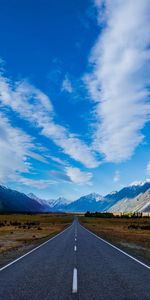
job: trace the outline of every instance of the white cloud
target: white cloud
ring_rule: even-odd
[[[0,114],[0,138],[1,136],[0,143],[0,183],[4,183],[16,176],[17,173],[28,172],[30,171],[31,167],[31,166],[28,161],[29,153],[32,154],[33,152],[34,145],[33,145],[31,137],[19,129],[13,128],[9,122],[7,118]]]
[[[146,170],[148,175],[150,176],[150,160],[147,165],[147,166]]]
[[[69,155],[69,156],[85,165],[86,167],[91,168],[98,167],[99,163],[96,159],[94,153],[84,142],[74,135],[68,132],[68,130],[62,126],[58,125],[53,122],[49,123],[50,122],[43,124],[42,134],[48,137],[53,140],[54,143],[58,146],[62,148],[64,153]]]
[[[0,183],[4,184],[10,181],[16,180],[17,181],[23,176],[22,173],[29,173],[33,172],[33,166],[29,160],[30,158],[34,158],[34,159],[44,163],[48,163],[48,160],[41,154],[37,152],[37,146],[34,142],[34,138],[27,134],[23,130],[13,127],[8,119],[4,114],[0,113]]]
[[[120,180],[120,173],[117,169],[114,175],[113,180],[115,182],[121,181]]]
[[[103,154],[106,161],[119,162],[127,159],[131,157],[135,149],[143,140],[143,135],[141,131],[147,121],[149,121],[150,113],[150,104],[148,103],[149,91],[148,87],[150,83],[150,52],[149,48],[150,40],[150,17],[149,19],[150,4],[150,0],[139,0],[135,1],[127,0],[107,0],[103,1],[95,0],[99,15],[99,22],[101,15],[101,8],[105,12],[104,27],[102,32],[99,36],[90,56],[90,62],[92,70],[90,74],[86,75],[84,79],[88,87],[91,97],[96,103],[97,125],[93,144],[94,150]]]
[[[52,112],[53,108],[51,102],[50,102],[48,97],[38,89],[32,85],[25,81],[21,81],[13,83],[13,82],[1,74],[0,79],[0,99],[3,105],[10,106],[13,110],[17,112],[23,117],[23,116],[35,122],[35,123],[38,122],[38,118],[41,118],[45,116],[46,112]]]
[[[48,164],[49,163],[47,158],[45,156],[47,155],[44,156],[38,153],[34,152],[28,151],[28,156],[29,156],[34,159],[46,164]]]
[[[66,74],[65,78],[62,83],[61,91],[65,91],[71,94],[73,91],[72,83],[71,82],[67,75]]]
[[[53,185],[57,183],[57,182],[53,180],[49,180],[39,179],[38,180],[22,177],[19,178],[18,176],[17,181],[20,183],[26,186],[33,187],[31,188],[43,189],[49,187],[51,185]]]
[[[65,170],[66,168],[66,173],[68,177],[69,177],[72,182],[79,184],[91,184],[90,180],[91,180],[93,175],[91,174],[93,173],[89,172],[82,171],[78,168],[72,167],[66,167]]]
[[[67,163],[58,157],[50,155],[46,156],[51,159],[53,161],[59,164],[64,166],[64,165],[68,164]]]
[[[22,81],[14,83],[7,78],[1,73],[0,82],[0,98],[1,104],[5,107],[10,107],[14,111],[18,113],[22,118],[28,120],[31,124],[39,129],[41,134],[49,138],[58,146],[62,149],[64,153],[68,155],[72,158],[82,163],[87,167],[92,168],[96,167],[100,164],[95,157],[94,153],[89,146],[80,139],[74,135],[69,132],[66,128],[54,122],[54,114],[53,107],[49,98],[43,93],[38,89],[25,81]]]
[[[72,182],[69,177],[70,176],[67,176],[65,172],[61,170],[53,170],[49,173],[54,177],[58,179],[57,180],[65,182],[70,182],[68,183]]]

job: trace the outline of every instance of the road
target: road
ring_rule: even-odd
[[[80,225],[76,218],[71,226],[63,232],[40,247],[12,264],[1,270],[0,275],[0,299],[7,300],[69,300],[73,299],[88,300],[107,300],[111,299],[118,300],[150,300],[150,269],[147,265],[143,265],[139,262],[126,255],[97,237],[88,231]]]

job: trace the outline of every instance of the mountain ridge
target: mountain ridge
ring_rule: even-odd
[[[150,180],[147,180],[127,186],[118,191],[112,192],[104,196],[97,193],[91,193],[87,195],[84,195],[77,199],[69,203],[69,202],[66,198],[60,197],[57,199],[51,199],[47,200],[39,198],[35,194],[31,193],[27,195],[25,194],[0,185],[0,211],[21,212],[84,212],[89,211],[93,212],[98,211],[104,212],[105,211],[110,211],[115,212],[120,210],[123,211],[131,210],[135,211],[139,208],[141,210],[146,211],[150,211],[150,193],[146,192],[150,189]],[[141,203],[142,206],[138,206],[136,202]]]

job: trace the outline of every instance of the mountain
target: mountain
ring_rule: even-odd
[[[105,198],[108,205],[106,205],[105,210],[108,210],[119,201],[123,199],[128,199],[129,202],[130,200],[130,199],[134,198],[140,194],[142,194],[146,192],[150,187],[150,181],[148,178],[147,180],[138,182],[135,182],[117,192],[117,191],[106,195],[104,198]]]
[[[44,211],[44,207],[38,202],[35,200],[30,198],[26,195],[15,190],[10,189],[0,185],[0,212],[42,212]]]
[[[0,186],[0,211],[15,212],[84,212],[89,211],[93,212],[98,211],[102,212],[107,211],[121,212],[126,211],[150,211],[150,205],[149,201],[150,195],[150,179],[142,182],[135,182],[129,186],[125,187],[119,191],[116,191],[106,195],[107,196],[102,196],[96,193],[92,193],[81,197],[73,202],[69,203],[67,199],[60,197],[57,199],[48,199],[50,200],[41,199],[32,193],[26,195],[17,191],[7,188],[3,186]]]
[[[70,202],[65,198],[63,197],[58,197],[60,198],[56,199],[53,203],[52,211],[56,211],[65,212],[67,210],[67,206],[68,206]]]
[[[65,211],[65,207],[67,206],[68,200],[62,197],[60,197],[57,199],[51,199],[49,200],[41,199],[34,194],[32,193],[26,195],[23,193],[11,189],[4,186],[0,185],[0,212],[44,212]]]
[[[50,212],[51,210],[51,203],[48,202],[50,201],[43,199],[42,199],[38,197],[34,194],[33,193],[29,193],[28,196],[29,198],[30,196],[30,199],[34,200],[40,204],[42,205],[44,211],[46,212]]]
[[[116,191],[106,195],[104,197],[98,194],[94,193],[87,195],[81,197],[75,201],[71,202],[70,204],[65,207],[65,210],[71,212],[79,212],[92,211],[90,212],[99,211],[103,212],[106,211],[111,211],[111,208],[115,206],[115,211],[120,211],[121,207],[118,205],[117,207],[117,203],[121,203],[119,202],[124,199],[128,204],[133,198],[134,198],[141,194],[141,195],[145,193],[150,187],[150,180],[145,180],[147,181],[140,182],[136,182],[126,187],[125,187],[119,191]],[[143,200],[142,204],[145,201]],[[136,205],[136,200],[135,203]]]
[[[30,197],[30,198],[35,200],[43,206],[45,211],[49,212],[52,211],[50,212],[59,211],[64,211],[68,203],[68,200],[66,198],[60,197],[57,199],[52,199],[48,200],[42,199],[36,196],[35,194],[31,193],[27,195]]]
[[[90,212],[99,211],[100,209],[100,202],[103,201],[104,198],[100,195],[95,193],[91,193],[91,194],[83,196],[67,205],[66,210],[68,212],[81,212],[92,211]]]
[[[141,193],[137,196],[131,199],[127,198],[123,198],[125,199],[119,201],[109,209],[109,212],[144,212],[150,212],[150,187],[145,193]]]

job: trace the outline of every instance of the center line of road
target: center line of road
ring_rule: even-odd
[[[72,289],[72,293],[77,293],[77,268],[74,268],[73,271],[73,278]]]
[[[77,238],[75,236],[75,241],[77,241]]]
[[[77,246],[75,244],[74,249],[74,251],[77,251]]]

